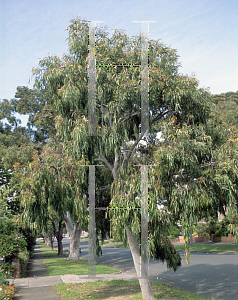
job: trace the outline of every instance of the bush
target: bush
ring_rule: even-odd
[[[28,252],[30,257],[32,257],[34,249],[36,243],[36,239],[34,234],[33,234],[32,230],[28,228],[24,228],[20,227],[19,232],[20,230],[21,236],[22,234],[25,238],[27,245],[26,244],[27,250]]]
[[[1,265],[1,271],[9,275],[13,271],[15,267],[11,264],[15,259],[19,258],[19,253],[26,250],[26,242],[23,236],[19,235],[19,234],[16,229],[15,224],[11,222],[12,224],[8,223],[8,228],[4,228],[0,222],[0,238],[1,242],[0,247],[0,257],[3,257],[4,259],[3,263]]]
[[[13,298],[15,295],[16,290],[16,286],[13,285],[3,284],[1,285],[0,286],[0,299],[2,300],[13,299]]]
[[[208,226],[209,233],[210,237],[213,233],[215,235],[216,232],[221,226],[220,222],[216,219],[215,218],[211,218]]]
[[[214,235],[216,236],[214,237],[220,237],[224,236],[224,232],[222,227],[220,228],[216,231]]]
[[[13,299],[14,295],[15,297],[16,287],[13,285],[9,285],[9,284],[6,280],[6,276],[4,274],[0,274],[0,300]]]
[[[173,239],[178,238],[180,233],[180,228],[176,225],[171,226],[169,227],[168,236],[169,239]]]
[[[230,222],[226,216],[221,222],[221,227],[223,231],[224,235],[224,236],[228,236],[229,232],[229,228]]]
[[[20,262],[21,272],[20,276],[21,278],[23,277],[27,277],[27,266],[29,255],[27,251],[20,253],[19,258]]]
[[[196,226],[196,234],[197,232],[198,236],[202,236],[209,235],[209,228],[207,224],[203,223],[198,223]]]
[[[0,247],[0,258],[4,259],[0,267],[0,273],[8,274],[6,275],[10,276],[11,272],[16,268],[12,265],[13,261],[19,258],[22,264],[23,270],[26,269],[26,263],[25,259],[21,258],[20,252],[21,253],[28,257],[28,252],[32,253],[34,249],[35,242],[35,238],[31,230],[26,228],[19,227],[18,223],[15,220],[15,216],[11,212],[6,206],[5,202],[0,198],[0,242],[1,240]]]

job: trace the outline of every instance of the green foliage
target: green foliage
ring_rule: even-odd
[[[238,214],[230,212],[229,214],[230,226],[229,228],[232,234],[234,234],[236,237],[236,242],[238,242]]]
[[[169,227],[168,234],[168,238],[173,239],[175,239],[179,237],[180,232],[180,228],[177,226],[173,225]]]
[[[228,236],[228,235],[230,232],[230,220],[226,217],[220,222],[219,227],[219,229],[215,232],[215,236],[220,236],[218,237],[224,236]]]
[[[196,233],[199,235],[197,236],[202,236],[209,235],[209,225],[205,223],[198,223],[196,226]]]
[[[220,122],[224,124],[226,126],[235,126],[237,129],[238,123],[237,124],[238,110],[238,91],[236,92],[237,93],[233,92],[222,93],[218,95],[212,95],[212,101],[214,104],[214,108],[219,119],[220,116]]]
[[[14,219],[13,216],[6,206],[6,202],[1,198],[0,221],[0,257],[4,258],[3,264],[2,262],[0,271],[9,275],[14,268],[12,264],[13,260],[18,259],[20,252],[26,250],[26,242],[24,236],[20,235],[18,225]]]
[[[220,227],[220,222],[215,218],[210,218],[209,220],[208,229],[210,237],[211,237],[212,234],[216,234],[215,233]]]
[[[225,236],[224,230],[222,227],[220,228],[216,231],[214,235],[217,237]]]
[[[27,129],[19,125],[21,121],[15,118],[14,113],[15,113],[14,106],[10,100],[4,99],[4,101],[0,103],[0,120],[6,117],[10,124],[4,124],[0,121],[0,164],[7,170],[13,171],[14,167],[13,166],[16,162],[24,165],[31,159],[34,149]]]
[[[55,133],[54,120],[55,112],[51,106],[48,102],[49,96],[46,91],[43,92],[35,90],[32,90],[27,87],[23,86],[18,86],[16,91],[15,98],[11,100],[11,104],[14,110],[20,114],[28,114],[29,117],[27,125],[28,129],[28,133],[31,137],[32,140],[36,143],[40,142],[45,143],[47,139]]]
[[[25,252],[21,252],[19,256],[20,264],[20,268],[21,272],[20,276],[21,278],[23,277],[27,277],[28,273],[27,275],[27,267],[29,255],[28,251],[23,251]]]
[[[0,257],[3,257],[5,259],[1,265],[1,272],[4,272],[9,275],[14,268],[12,262],[16,259],[21,257],[22,253],[26,253],[28,256],[28,252],[33,251],[35,241],[33,232],[29,228],[25,227],[23,229],[22,224],[18,223],[19,211],[19,204],[16,196],[15,195],[17,186],[14,181],[11,172],[6,172],[4,168],[2,168],[1,176],[0,195],[0,241],[1,239],[0,248]]]
[[[68,37],[69,53],[62,56],[49,56],[40,61],[38,68],[32,69],[35,76],[35,87],[41,92],[45,91],[49,97],[49,103],[56,111],[58,115],[55,121],[58,136],[62,139],[65,147],[77,161],[86,161],[91,164],[102,161],[109,168],[111,175],[107,178],[100,177],[100,184],[97,188],[97,205],[110,207],[109,217],[112,221],[111,226],[120,240],[126,245],[126,226],[138,236],[140,232],[140,220],[141,212],[137,209],[130,208],[140,208],[140,181],[139,170],[133,170],[132,164],[139,164],[158,163],[159,167],[149,174],[151,188],[149,201],[150,213],[149,231],[150,241],[150,251],[155,258],[168,259],[168,266],[176,269],[176,264],[180,264],[178,256],[171,245],[167,242],[166,236],[169,226],[181,219],[188,241],[188,235],[195,218],[199,218],[202,210],[208,203],[205,188],[201,189],[202,184],[194,185],[194,179],[204,175],[200,168],[201,164],[210,163],[212,146],[211,138],[199,123],[206,123],[209,115],[209,94],[206,90],[198,89],[197,79],[179,74],[178,69],[180,65],[176,51],[164,45],[159,40],[149,40],[149,61],[150,75],[149,80],[150,133],[148,137],[152,144],[145,153],[135,147],[143,137],[144,131],[139,138],[139,127],[141,120],[141,96],[140,89],[141,77],[139,68],[121,66],[131,64],[140,65],[142,40],[140,36],[130,37],[122,31],[116,30],[111,38],[104,27],[96,28],[97,79],[96,84],[96,106],[97,132],[100,136],[88,137],[88,82],[87,78],[88,56],[88,41],[89,27],[87,21],[76,18],[68,25],[69,39]],[[163,147],[156,148],[152,139],[155,133],[165,129],[166,141]],[[108,223],[103,226],[103,221],[108,214],[100,211],[97,215],[97,219],[102,235],[108,230]],[[189,184],[189,192],[180,193],[178,186],[174,187],[173,173],[180,175],[178,185]],[[166,206],[172,213],[171,217],[167,212],[159,210],[157,206],[163,199],[167,201]],[[107,185],[112,185],[110,196],[106,191],[98,191]],[[176,149],[177,142],[177,138],[181,140],[181,147]],[[195,193],[200,195],[193,200]],[[177,130],[173,136],[173,128]]]

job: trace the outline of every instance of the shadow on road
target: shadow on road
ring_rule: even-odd
[[[221,299],[225,300],[238,299],[238,284],[237,286],[238,278],[237,265],[227,264],[214,265],[200,264],[201,265],[187,266],[189,267],[180,268],[177,272],[169,271],[161,273],[158,278],[160,282],[166,283],[170,282],[174,282],[174,287],[184,290],[190,291],[199,295],[207,297],[212,297],[216,299]],[[151,280],[157,280],[154,276]]]

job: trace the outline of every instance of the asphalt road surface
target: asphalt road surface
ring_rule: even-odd
[[[181,268],[177,271],[167,270],[166,263],[163,263],[150,260],[149,265],[149,278],[154,281],[158,280],[163,283],[168,283],[173,282],[175,288],[177,288],[193,292],[208,298],[212,297],[216,299],[233,300],[238,299],[238,255],[234,254],[218,254],[192,253],[190,259],[190,264],[188,264],[183,259]],[[97,262],[105,264],[132,274],[136,274],[130,250],[131,249],[117,248],[102,246],[103,255],[97,258]],[[82,250],[81,257],[87,260],[88,250],[88,242],[81,242],[81,248]],[[69,249],[69,241],[68,237],[63,239],[64,250]],[[184,256],[182,252],[180,256]]]

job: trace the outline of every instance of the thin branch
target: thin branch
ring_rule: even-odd
[[[134,112],[136,113],[129,114],[128,116],[121,120],[121,122],[124,122],[131,117],[132,117],[139,114],[139,112]]]
[[[54,166],[50,166],[50,168],[52,168],[56,170],[57,172],[61,170],[58,169]]]
[[[123,166],[125,162],[128,161],[129,161],[129,160],[131,156],[133,151],[138,144],[144,136],[146,132],[147,131],[144,131],[130,148],[130,149],[125,148],[123,149],[124,151],[124,159],[122,164]]]
[[[104,163],[109,169],[112,173],[113,169],[112,165],[108,162],[106,158],[97,158],[93,160],[96,161],[100,161]]]
[[[100,191],[105,190],[109,190],[112,188],[110,187],[112,186],[108,185],[106,186],[104,186],[97,189]]]
[[[103,104],[101,104],[103,116],[104,115],[108,114],[108,124],[111,130],[113,130],[113,126],[112,117],[109,113],[109,111],[107,105]]]
[[[119,165],[119,157],[118,153],[116,153],[114,161],[113,169],[112,170],[112,174],[115,181],[117,178],[117,173]]]
[[[163,112],[158,115],[152,120],[152,124],[159,120],[165,115],[173,111],[168,110],[164,112]]]

